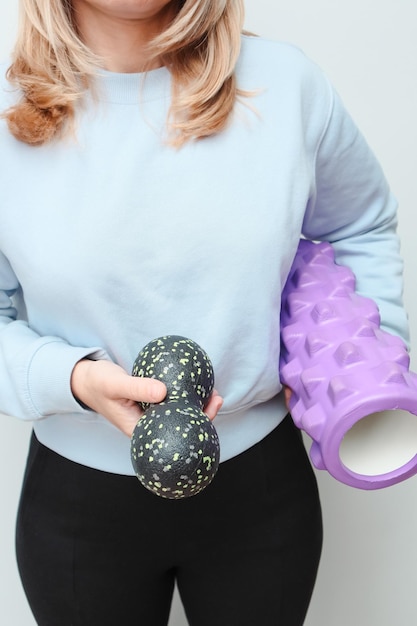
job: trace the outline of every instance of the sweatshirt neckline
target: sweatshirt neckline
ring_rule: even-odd
[[[171,77],[169,70],[165,67],[161,67],[147,72],[135,73],[117,73],[102,69],[97,72],[96,81],[98,89],[99,99],[107,102],[119,104],[136,104],[139,102],[148,102],[154,100],[166,98],[170,96]]]

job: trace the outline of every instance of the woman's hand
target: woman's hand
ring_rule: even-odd
[[[130,437],[143,412],[137,402],[160,402],[165,398],[167,391],[163,383],[154,379],[130,376],[123,368],[107,360],[99,360],[95,361],[84,359],[76,364],[73,370],[71,380],[71,389],[75,398],[94,411],[102,415],[125,434]]]
[[[94,411],[102,415],[125,434],[130,437],[143,412],[139,407],[138,402],[158,403],[164,400],[167,392],[166,386],[156,379],[131,376],[121,367],[109,361],[103,360],[95,361],[84,359],[76,364],[73,370],[71,380],[71,389],[75,398]],[[214,419],[224,401],[215,390],[204,410],[210,419]]]

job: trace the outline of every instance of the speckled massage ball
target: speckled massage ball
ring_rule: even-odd
[[[143,417],[138,422],[131,437],[131,458],[133,467],[141,484],[156,495],[170,499],[178,499],[196,495],[211,483],[218,469],[220,452],[219,439],[214,426],[203,410],[208,401],[214,387],[214,375],[211,361],[203,349],[193,341],[181,336],[169,335],[154,339],[143,348],[135,360],[132,371],[133,376],[156,378],[167,386],[167,395],[163,402],[156,404],[140,403],[145,412]]]

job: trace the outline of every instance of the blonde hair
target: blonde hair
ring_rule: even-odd
[[[172,98],[168,119],[169,143],[178,147],[190,139],[206,137],[224,129],[240,91],[236,86],[235,68],[239,53],[244,14],[243,0],[173,0],[179,3],[176,17],[164,32],[152,41],[149,51],[151,59],[159,59],[172,73]],[[20,24],[11,67],[8,71],[8,79],[21,90],[23,99],[4,114],[11,132],[17,139],[32,145],[39,145],[61,136],[73,121],[76,104],[81,100],[86,89],[92,86],[100,62],[79,38],[72,16],[71,0],[20,0]]]

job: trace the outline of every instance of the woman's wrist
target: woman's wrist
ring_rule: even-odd
[[[71,390],[74,398],[77,402],[84,410],[93,411],[80,397],[82,386],[82,381],[85,380],[86,373],[90,363],[95,361],[95,359],[85,357],[76,363],[72,371],[70,382]]]

